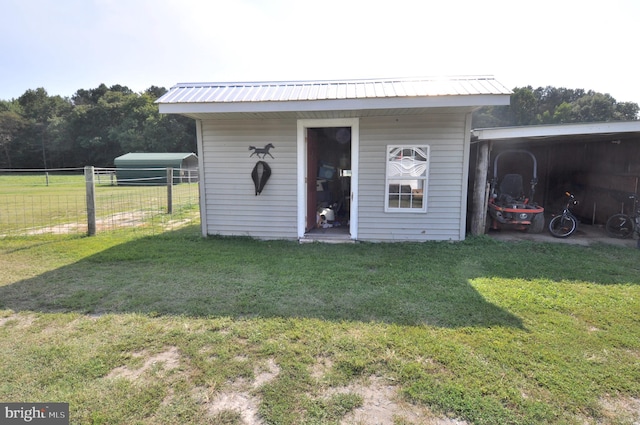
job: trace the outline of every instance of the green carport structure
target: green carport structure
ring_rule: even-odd
[[[116,168],[116,174],[118,185],[167,185],[167,168],[173,168],[173,184],[182,183],[194,183],[198,181],[198,157],[193,153],[128,153],[114,159],[114,163]]]

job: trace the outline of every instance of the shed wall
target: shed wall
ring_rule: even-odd
[[[201,176],[204,181],[205,201],[206,227],[206,233],[210,235],[237,236],[247,236],[264,239],[297,238],[296,217],[297,210],[296,189],[296,147],[297,125],[295,118],[283,120],[209,120],[202,123],[203,156],[205,176]],[[268,163],[272,171],[270,178],[261,194],[256,196],[251,173],[256,163],[260,159],[249,150],[249,146],[263,147],[270,142],[276,147],[270,151],[274,158],[268,156],[263,160]]]
[[[396,116],[360,118],[360,158],[358,239],[364,241],[392,241],[459,240],[464,238],[464,219],[466,200],[466,182],[468,159],[465,153],[467,115],[463,113],[442,113],[425,116]],[[293,119],[276,120],[207,120],[202,123],[202,152],[204,164],[206,233],[210,235],[241,235],[265,239],[297,239],[296,158],[296,137],[297,121]],[[384,213],[386,146],[393,144],[429,144],[431,152],[427,213]],[[256,196],[250,173],[258,160],[248,146],[262,147],[270,142],[276,147],[270,151],[275,158],[265,157],[272,170],[272,175],[261,195]]]
[[[466,175],[465,136],[466,114],[433,114],[426,116],[404,116],[377,118],[363,118],[360,123],[360,167],[359,240],[389,241],[460,240],[465,236],[460,230],[466,195]],[[431,154],[426,213],[385,213],[384,208],[386,146],[393,144],[428,144],[431,148]]]

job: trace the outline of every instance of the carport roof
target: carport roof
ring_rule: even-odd
[[[472,129],[472,141],[527,141],[546,140],[550,141],[557,140],[561,138],[587,138],[613,136],[629,133],[640,133],[640,121],[618,121],[614,122],[604,122],[569,124],[541,125],[510,127]]]

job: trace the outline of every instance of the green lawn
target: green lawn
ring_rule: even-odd
[[[471,424],[633,424],[640,420],[640,251],[604,245],[587,247],[531,242],[506,243],[482,237],[459,243],[413,243],[334,245],[228,238],[201,238],[194,226],[146,238],[132,232],[112,232],[91,238],[64,236],[2,239],[0,253],[0,401],[68,401],[72,424],[314,424],[373,423],[372,411],[381,423],[403,425],[453,418]],[[369,394],[375,394],[379,403],[372,403]]]

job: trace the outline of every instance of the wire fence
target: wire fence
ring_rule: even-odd
[[[153,234],[159,233],[199,222],[199,188],[197,170],[188,170],[165,168],[149,168],[127,169],[87,167],[49,170],[28,170],[0,169],[0,237],[46,234],[89,234],[126,229]],[[91,170],[88,178],[87,169]]]

